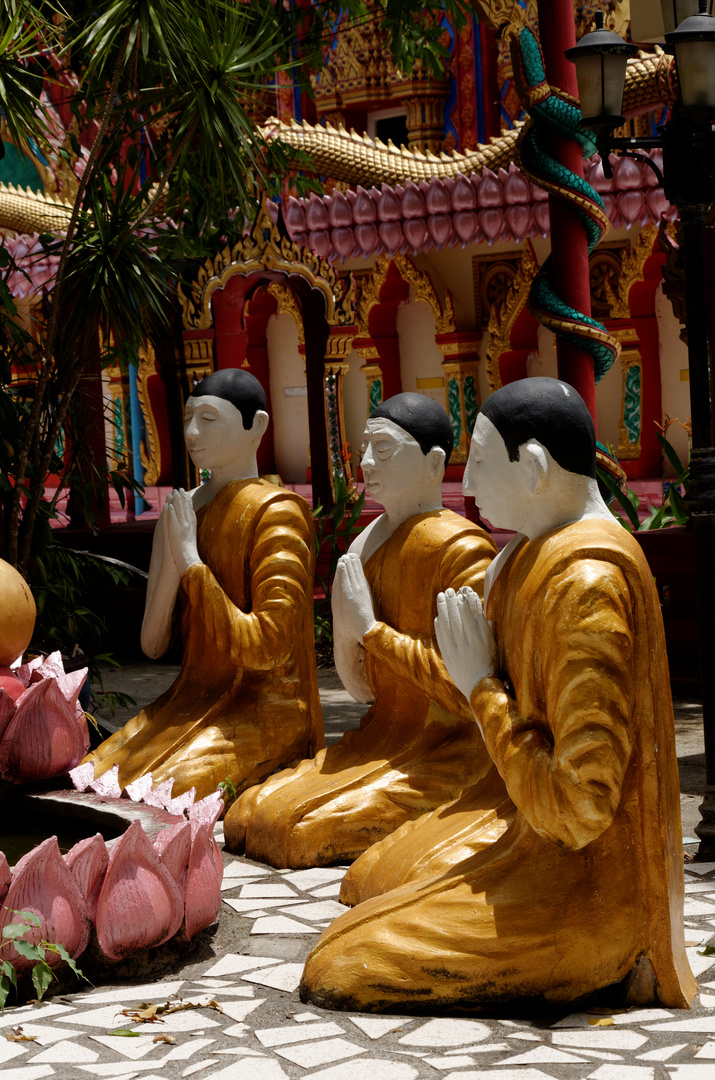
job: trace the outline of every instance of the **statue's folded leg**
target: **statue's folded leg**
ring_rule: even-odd
[[[486,1003],[544,996],[551,1001],[570,1002],[623,979],[634,965],[638,954],[633,916],[626,904],[621,916],[594,926],[593,911],[585,912],[583,920],[567,918],[560,894],[553,904],[528,894],[530,875],[523,877],[521,891],[514,895],[508,885],[502,890],[491,872],[484,886],[484,874],[464,872],[464,864],[459,871],[405,886],[365,902],[340,917],[325,931],[306,961],[301,987],[301,999],[328,1008],[377,1012],[447,1007],[458,1004]]]

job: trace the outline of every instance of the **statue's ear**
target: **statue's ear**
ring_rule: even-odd
[[[433,475],[441,478],[445,472],[446,454],[443,448],[438,446],[433,446],[430,450],[427,456],[430,466],[431,471]]]
[[[255,414],[251,429],[251,433],[259,439],[264,435],[267,429],[269,421],[269,416],[265,411],[259,410]]]
[[[523,462],[527,477],[527,483],[532,494],[538,495],[546,491],[549,469],[549,457],[543,446],[536,439],[531,439],[520,447],[520,458]]]

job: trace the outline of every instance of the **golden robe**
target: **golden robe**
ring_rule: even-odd
[[[307,503],[300,497],[257,478],[228,483],[197,515],[197,543],[202,563],[190,566],[183,575],[178,600],[184,649],[180,674],[169,690],[130,721],[84,760],[96,762],[96,776],[118,763],[122,787],[151,770],[155,784],[174,777],[174,796],[196,786],[198,799],[210,793],[227,777],[240,791],[324,745],[313,637],[313,524]]]
[[[328,1007],[376,1011],[543,997],[552,1002],[571,1002],[609,986],[614,1000],[688,1007],[696,989],[683,946],[683,861],[672,708],[661,614],[649,569],[637,542],[617,523],[589,520],[571,525],[519,546],[502,568],[489,594],[486,615],[494,624],[503,678],[484,678],[474,690],[471,703],[484,728],[485,742],[512,799],[499,821],[477,818],[470,838],[463,813],[452,810],[459,854],[474,850],[458,864],[450,864],[443,814],[429,816],[437,828],[433,871],[384,894],[364,901],[325,930],[305,966],[302,997]],[[429,818],[419,828],[422,842],[429,844]],[[483,844],[482,826],[493,834]]]
[[[224,822],[227,848],[278,867],[310,867],[350,860],[405,822],[447,801],[468,785],[487,781],[494,770],[465,698],[452,683],[439,656],[434,635],[437,593],[447,587],[469,585],[482,595],[484,573],[496,550],[486,532],[447,509],[412,516],[364,564],[378,622],[364,638],[364,673],[375,697],[358,730],[347,732],[338,743],[244,794],[228,813]]]

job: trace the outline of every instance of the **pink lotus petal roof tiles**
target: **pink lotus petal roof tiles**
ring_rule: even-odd
[[[93,919],[96,914],[97,905],[102,884],[109,862],[109,853],[102,834],[98,833],[93,836],[80,841],[64,856],[65,862],[72,873],[86,903],[89,915]]]
[[[75,714],[75,706],[69,702],[53,678],[40,678],[37,682],[32,683],[18,700],[14,714],[7,724],[0,742],[0,776],[13,783],[50,778],[67,772],[78,764],[89,745],[86,726],[79,723]]]
[[[490,245],[499,240],[519,243],[527,237],[548,236],[550,227],[547,193],[530,182],[512,162],[507,170],[485,168],[480,175],[414,181],[350,191],[298,199],[290,196],[283,208],[288,234],[295,243],[306,246],[330,261],[345,261],[350,258],[369,258],[377,255],[438,250],[447,246]],[[662,215],[672,219],[678,212],[668,203],[652,169],[640,161],[612,156],[613,178],[606,180],[600,158],[596,157],[586,164],[586,178],[601,195],[613,229],[660,221]],[[649,153],[654,162],[662,169],[662,152],[657,148]]]
[[[221,885],[223,866],[219,874],[215,858],[215,842],[209,825],[205,822],[199,828],[193,840],[190,851],[186,892],[185,919],[185,933],[188,940],[214,921],[218,914],[221,903]]]

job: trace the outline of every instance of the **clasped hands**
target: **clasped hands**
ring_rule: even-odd
[[[333,588],[333,610],[336,618],[347,633],[361,643],[363,638],[376,623],[374,608],[370,587],[365,576],[360,557],[354,553],[347,553],[338,560]]]
[[[470,587],[462,587],[457,593],[451,588],[437,596],[437,616],[434,623],[437,642],[445,665],[453,682],[469,702],[473,690],[483,678],[494,674],[497,668],[497,648],[491,625],[485,617],[480,599]]]
[[[167,497],[162,515],[165,522],[166,536],[171,554],[180,576],[192,565],[201,562],[197,546],[197,521],[191,494],[182,489],[173,490]]]

